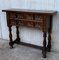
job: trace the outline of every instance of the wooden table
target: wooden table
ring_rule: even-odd
[[[35,10],[21,9],[5,9],[7,10],[3,10],[1,11],[6,12],[7,21],[7,25],[9,28],[9,34],[10,40],[9,44],[11,47],[12,49],[14,44],[15,43],[19,44],[20,43],[19,30],[19,26],[25,26],[35,28],[39,28],[43,33],[43,37],[44,37],[43,41],[43,45],[42,52],[44,58],[46,58],[46,52],[49,51],[50,53],[51,49],[51,35],[52,27],[52,23],[53,15],[57,13],[57,11],[52,11],[48,10],[50,11],[44,10],[46,11],[42,10]],[[16,40],[13,41],[12,38],[12,29],[11,28],[13,25],[16,26],[16,32],[17,36]],[[46,43],[46,37],[48,33],[48,46]]]

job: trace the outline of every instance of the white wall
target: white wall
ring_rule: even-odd
[[[25,0],[27,1],[26,6],[28,9],[39,9],[42,10],[40,9],[47,10],[52,10],[54,7],[54,0]]]
[[[1,33],[1,13],[0,13],[0,38],[2,37],[2,33]],[[0,3],[1,4],[1,2]],[[0,6],[1,7],[1,5]],[[2,9],[0,8],[0,9]],[[0,11],[1,12],[1,10]]]
[[[59,6],[59,0],[54,0],[54,9],[58,11],[58,14],[54,16],[53,20],[53,24],[52,35],[52,44],[53,48],[55,51],[59,51],[59,9],[58,4]]]
[[[0,15],[0,39],[1,37],[1,13]],[[0,3],[1,4],[1,1]],[[1,8],[1,5],[0,6]],[[1,12],[1,11],[0,10],[0,12]]]
[[[0,0],[2,1],[1,5],[3,6],[1,6],[1,9],[6,8],[17,8],[21,9],[19,8],[26,9],[36,9],[43,10],[41,9],[46,10],[55,10],[59,11],[59,10],[58,6],[59,2],[58,0],[10,0],[10,2],[7,0],[4,1]],[[34,44],[42,46],[43,37],[43,33],[38,29],[33,28],[21,27],[19,28],[20,32],[21,41]],[[52,36],[52,50],[57,51],[59,52],[59,46],[58,48],[59,42],[59,27],[58,29],[59,23],[59,19],[58,21],[59,17],[59,14],[55,15],[53,19],[53,23]],[[2,38],[5,39],[9,39],[8,34],[8,29],[6,23],[5,13],[2,13],[1,11],[1,20],[2,34]],[[16,32],[15,26],[11,28],[13,29],[12,33],[13,31],[13,39],[17,38],[16,37],[16,35],[15,30]],[[2,4],[3,2],[4,4],[3,5]]]
[[[0,0],[0,19],[1,25],[0,23],[1,29],[1,34],[2,32],[1,37],[1,38],[6,39],[8,39],[8,32],[7,34],[8,31],[6,22],[6,18],[5,13],[2,12],[3,9],[6,9],[11,7],[10,1],[8,0]]]
[[[38,9],[49,10],[53,10],[54,8],[54,0],[11,0],[12,6],[10,7],[15,8],[20,8],[33,9]]]

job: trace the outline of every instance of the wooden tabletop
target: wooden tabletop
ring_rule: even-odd
[[[27,9],[18,9],[13,8],[9,9],[1,10],[4,12],[9,12],[7,11],[12,12],[10,11],[15,12],[23,12],[34,13],[39,13],[50,14],[56,14],[57,12],[58,11],[50,10],[39,10]]]

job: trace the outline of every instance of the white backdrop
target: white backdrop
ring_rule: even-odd
[[[0,4],[1,8],[0,6],[1,10],[0,11],[3,9],[8,8],[17,8],[21,9],[19,8],[26,9],[34,9],[38,10],[36,9],[40,10],[44,9],[42,10],[55,10],[59,11],[59,6],[58,8],[59,1],[57,0],[9,0],[11,1],[7,0],[2,0],[0,1],[1,3],[0,2],[1,6]],[[39,30],[34,28],[32,28],[21,27],[19,28],[20,32],[21,41],[33,44],[37,45],[42,46],[43,37],[43,33]],[[55,15],[53,19],[53,23],[52,36],[52,50],[57,51],[59,52],[59,27],[58,29],[59,23],[59,14]],[[1,20],[2,34],[2,38],[5,39],[9,40],[7,39],[9,39],[8,34],[8,28],[6,22],[6,18],[5,13],[0,12],[1,15],[0,14]],[[15,27],[12,27],[13,31],[12,29],[13,36],[13,39],[17,38],[16,37],[16,35],[15,31],[16,31]]]
[[[6,18],[5,13],[2,12],[3,9],[11,8],[11,3],[10,2],[12,1],[6,0],[0,0],[0,19],[1,25],[0,23],[1,29],[1,38],[6,39],[8,39],[8,31],[6,22]]]

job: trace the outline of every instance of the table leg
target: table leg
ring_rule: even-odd
[[[48,33],[44,32],[43,37],[44,37],[43,44],[42,55],[43,53],[43,58],[46,58],[46,34]]]
[[[50,22],[49,26],[50,24],[48,31],[48,40],[47,51],[50,52],[51,50],[51,38],[52,26],[52,16],[50,16]]]
[[[51,34],[52,33],[48,32],[48,40],[47,51],[50,52],[51,50]]]
[[[16,31],[17,37],[15,41],[14,42],[14,43],[19,44],[20,44],[20,40],[19,33],[19,26],[16,26]]]
[[[12,30],[10,25],[9,28],[9,36],[10,40],[9,44],[11,47],[12,48],[13,48],[13,44],[12,37]]]

